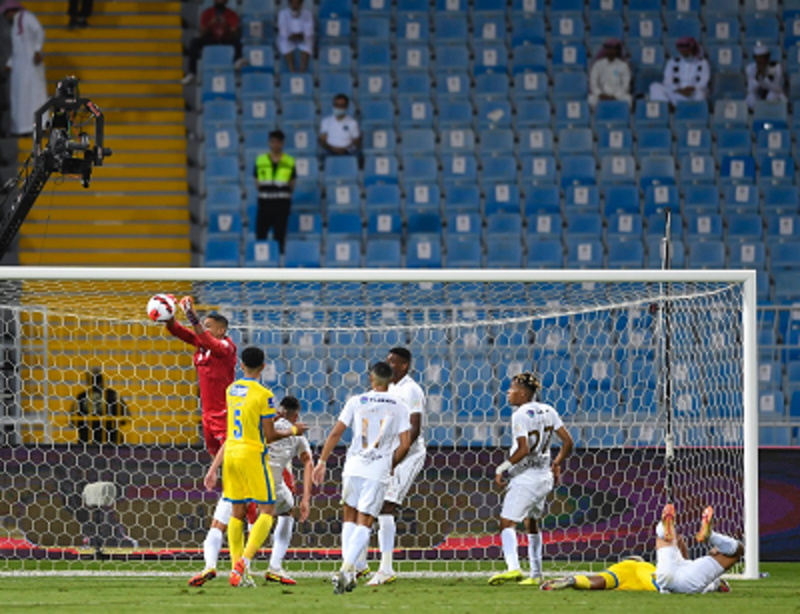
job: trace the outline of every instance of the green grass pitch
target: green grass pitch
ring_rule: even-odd
[[[354,593],[339,596],[333,595],[330,584],[321,578],[303,578],[295,588],[260,583],[257,589],[231,589],[224,574],[201,589],[189,589],[183,577],[0,577],[0,609],[3,613],[36,611],[61,612],[145,612],[149,613],[194,611],[199,612],[227,611],[280,612],[325,614],[338,611],[410,612],[417,614],[432,612],[450,612],[484,614],[490,612],[521,614],[528,612],[543,612],[609,614],[664,613],[674,614],[712,612],[716,614],[800,613],[800,564],[762,564],[762,570],[771,575],[758,581],[733,581],[733,593],[690,596],[644,593],[559,591],[544,592],[531,588],[516,586],[489,587],[484,578],[400,579],[396,584],[377,588],[368,588],[362,584]]]

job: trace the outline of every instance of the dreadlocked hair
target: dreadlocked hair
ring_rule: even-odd
[[[519,385],[523,386],[529,390],[534,394],[541,390],[541,384],[537,376],[531,372],[522,372],[513,377],[513,381],[517,382]]]

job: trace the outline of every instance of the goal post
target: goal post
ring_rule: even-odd
[[[201,471],[209,461],[199,433],[200,412],[191,350],[146,318],[145,301],[159,291],[195,295],[201,310],[217,309],[229,318],[235,343],[265,346],[270,364],[263,379],[278,393],[299,396],[316,453],[346,398],[366,386],[364,367],[396,345],[409,345],[414,356],[412,369],[430,398],[424,431],[429,453],[425,470],[398,514],[399,558],[409,570],[432,568],[466,574],[476,561],[499,567],[498,517],[502,494],[492,489],[492,472],[510,443],[510,410],[505,399],[509,376],[523,368],[538,371],[545,385],[541,399],[554,405],[579,443],[544,520],[546,573],[581,567],[596,569],[624,554],[652,555],[652,522],[665,501],[663,413],[655,387],[664,384],[655,356],[662,342],[653,316],[670,300],[673,366],[669,369],[676,410],[676,500],[680,526],[706,493],[720,510],[721,529],[745,538],[744,578],[758,578],[758,451],[756,294],[755,271],[306,269],[139,269],[4,267],[0,269],[0,309],[6,362],[0,420],[0,472],[4,479],[0,505],[0,572],[16,571],[25,558],[39,561],[24,568],[44,570],[53,559],[75,572],[94,554],[102,571],[115,572],[134,561],[142,569],[174,570],[182,560],[197,561],[216,497],[202,492]],[[307,573],[320,572],[338,551],[336,482],[314,495],[312,521],[298,527],[286,564]],[[115,409],[86,416],[76,414],[75,398],[95,366],[121,398]]]

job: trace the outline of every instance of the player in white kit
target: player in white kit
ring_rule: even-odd
[[[295,520],[291,513],[295,506],[295,499],[292,490],[285,480],[281,480],[276,486],[276,511],[277,521],[273,535],[273,546],[268,571],[264,574],[267,581],[291,585],[297,584],[281,567],[291,540]],[[308,519],[312,484],[313,458],[310,444],[304,435],[284,438],[269,445],[269,466],[273,476],[284,476],[287,469],[291,472],[292,459],[297,456],[304,465],[303,482],[303,495],[299,507],[301,523]],[[300,417],[300,401],[292,396],[286,396],[281,401],[278,410],[278,418],[275,422],[275,428],[289,432]]]
[[[701,593],[719,590],[722,575],[739,561],[744,554],[744,545],[735,538],[712,531],[714,512],[712,507],[707,507],[703,512],[700,531],[696,535],[696,542],[708,544],[711,548],[709,554],[695,560],[687,560],[686,549],[681,536],[675,532],[675,510],[673,504],[667,504],[662,511],[662,520],[656,528],[657,539],[656,544],[656,580],[661,593]]]
[[[528,585],[539,585],[542,577],[542,540],[537,521],[543,516],[547,497],[560,480],[561,464],[573,450],[573,440],[553,407],[533,400],[541,386],[536,376],[527,372],[516,375],[512,380],[508,393],[508,403],[517,408],[512,416],[512,430],[513,442],[508,459],[497,467],[495,480],[500,487],[507,486],[502,474],[508,471],[511,478],[506,493],[500,517],[502,546],[508,571],[493,576],[488,583],[492,585],[499,585],[510,581]],[[523,579],[519,561],[516,525],[523,521],[528,535],[528,551],[531,568],[529,579]],[[559,453],[551,465],[550,450],[553,432],[563,441]]]
[[[403,347],[391,348],[386,362],[392,367],[393,375],[392,382],[389,387],[389,392],[396,395],[408,406],[410,413],[410,435],[411,447],[405,458],[396,468],[390,480],[384,503],[378,518],[379,523],[378,538],[381,554],[381,564],[379,569],[369,582],[369,587],[395,582],[396,576],[393,567],[393,556],[396,532],[395,515],[397,507],[402,504],[409,490],[424,466],[426,455],[425,441],[422,432],[423,415],[425,411],[425,395],[422,389],[409,375],[412,357],[411,352]],[[363,558],[360,558],[357,566],[360,576],[362,569],[366,570],[366,549]]]
[[[378,362],[370,370],[371,390],[349,399],[327,439],[313,473],[314,484],[320,485],[324,480],[327,460],[347,427],[352,428],[352,437],[343,471],[343,492],[342,568],[332,579],[335,594],[352,591],[356,585],[356,562],[368,543],[372,525],[382,508],[392,471],[405,457],[410,447],[410,424],[408,407],[388,390],[393,374],[392,369],[386,362]]]

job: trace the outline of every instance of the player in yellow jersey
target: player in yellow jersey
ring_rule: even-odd
[[[223,464],[223,498],[232,503],[232,516],[228,528],[232,566],[230,585],[236,587],[254,587],[255,583],[250,573],[250,563],[270,532],[275,512],[275,487],[269,467],[268,444],[287,437],[304,434],[306,427],[303,423],[295,423],[290,430],[276,430],[274,423],[276,415],[273,393],[258,382],[265,365],[265,354],[260,348],[250,346],[242,350],[241,361],[244,377],[232,383],[227,390],[227,438],[217,454],[205,478],[205,485],[210,490],[216,486],[219,465]],[[250,501],[257,504],[259,515],[249,534],[246,545],[244,541],[244,522],[247,505]]]
[[[541,590],[558,590],[568,588],[580,590],[610,590],[658,592],[659,588],[655,580],[656,567],[637,556],[631,556],[616,564],[612,565],[604,571],[594,575],[576,575],[544,582],[541,586]]]

